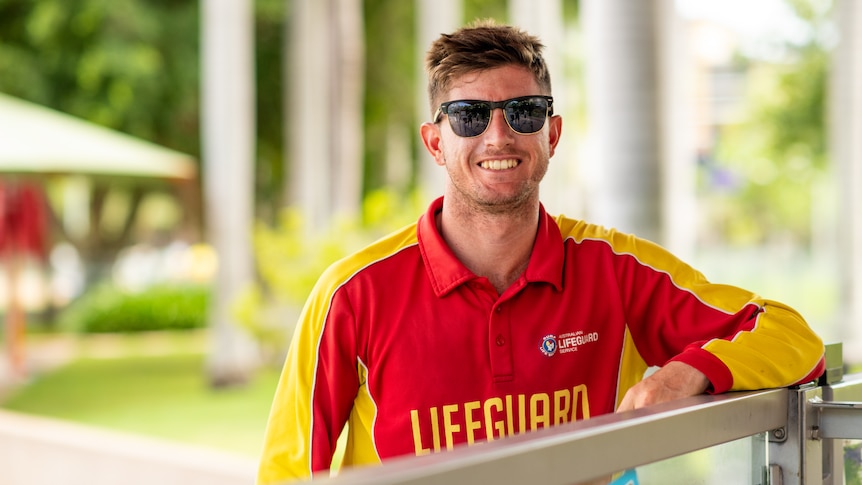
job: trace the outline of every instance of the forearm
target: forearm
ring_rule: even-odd
[[[690,365],[680,362],[672,361],[628,390],[618,407],[617,412],[626,411],[664,402],[701,394],[707,389],[710,383],[706,376],[700,371]]]

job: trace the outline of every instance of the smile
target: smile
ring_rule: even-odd
[[[494,170],[505,170],[513,168],[517,166],[519,162],[514,159],[507,159],[505,160],[492,160],[484,161],[479,164],[483,169]]]

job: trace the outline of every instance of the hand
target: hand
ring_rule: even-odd
[[[673,360],[645,379],[630,388],[626,393],[616,412],[622,412],[660,403],[696,395],[703,393],[709,387],[709,381],[703,373],[687,364]]]

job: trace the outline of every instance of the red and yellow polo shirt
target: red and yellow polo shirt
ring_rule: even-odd
[[[534,249],[525,274],[500,296],[486,278],[474,275],[459,262],[438,233],[434,217],[443,205],[442,197],[415,223],[332,265],[319,279],[301,314],[272,407],[258,479],[260,485],[304,477],[329,468],[339,435],[348,424],[345,465],[371,464],[397,455],[438,453],[462,443],[473,444],[614,411],[626,390],[641,379],[646,368],[677,360],[698,368],[711,380],[713,392],[787,386],[816,378],[823,371],[823,344],[794,309],[735,287],[710,283],[701,274],[651,242],[581,221],[549,216],[542,207]]]

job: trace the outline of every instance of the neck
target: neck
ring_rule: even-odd
[[[535,200],[509,212],[482,212],[473,208],[460,206],[456,200],[444,199],[443,209],[438,218],[438,227],[443,238],[461,262],[476,275],[486,277],[500,294],[520,277],[526,268],[530,258],[538,226],[539,202]]]

